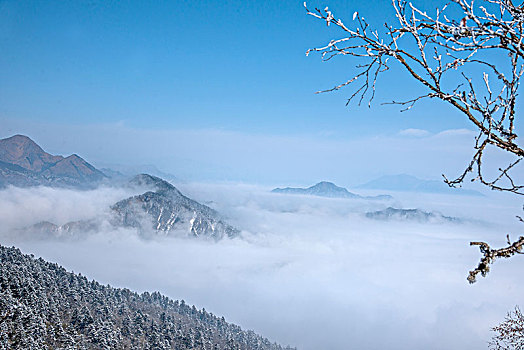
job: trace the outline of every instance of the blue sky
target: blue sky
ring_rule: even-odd
[[[304,53],[309,48],[326,42],[336,31],[327,29],[325,25],[306,15],[301,1],[149,1],[70,1],[31,1],[23,2],[7,1],[0,4],[0,46],[3,53],[0,59],[0,95],[1,113],[7,117],[79,123],[123,121],[135,127],[217,128],[276,133],[352,132],[371,130],[370,125],[382,132],[412,127],[440,130],[466,124],[451,118],[440,119],[437,124],[430,111],[399,115],[396,107],[382,107],[377,102],[371,111],[366,108],[345,108],[345,99],[349,90],[335,94],[313,95],[316,90],[332,86],[344,80],[355,63],[343,60],[323,64],[317,55],[306,57]],[[391,13],[389,1],[376,1],[364,7],[362,2],[330,1],[332,7],[349,17],[354,9],[373,15]],[[390,84],[381,88],[381,100],[386,102],[392,95]]]
[[[350,142],[361,138],[391,137],[406,129],[422,129],[434,134],[450,129],[470,128],[468,122],[459,114],[440,103],[424,103],[407,113],[400,113],[398,106],[383,106],[381,102],[410,97],[417,88],[416,84],[395,70],[384,76],[378,87],[378,96],[371,108],[344,105],[350,90],[316,96],[315,91],[331,87],[345,80],[353,73],[356,62],[344,59],[323,63],[317,55],[304,56],[307,49],[325,43],[339,32],[306,14],[300,1],[0,1],[0,121],[4,126],[0,132],[2,137],[15,133],[28,133],[56,153],[78,153],[94,162],[115,162],[119,155],[92,143],[94,139],[106,144],[111,136],[106,131],[114,126],[114,134],[124,129],[132,133],[162,131],[199,133],[217,132],[256,136],[261,138],[282,137],[303,138],[303,142],[314,148],[314,142]],[[341,16],[349,19],[356,9],[373,23],[380,24],[392,14],[391,2],[374,0],[369,2],[351,1],[309,2],[310,7],[328,5]],[[180,171],[180,163],[176,166],[160,156],[167,153],[165,149],[149,156],[151,161],[170,171]],[[212,164],[199,160],[210,156],[205,152],[192,154],[188,146],[183,157],[190,158],[205,168]],[[255,158],[285,157],[287,150],[281,149],[254,154]],[[90,136],[66,137],[63,133],[78,133],[90,129]],[[233,149],[243,149],[241,143],[227,150],[231,159],[237,157]],[[114,136],[130,146],[136,146],[135,140]],[[233,167],[226,177],[231,180],[239,170]],[[250,175],[236,180],[258,180]],[[166,138],[164,149],[172,147]],[[293,170],[285,177],[293,179]],[[432,173],[426,177],[437,177],[441,175]],[[348,168],[341,166],[341,172],[347,172]],[[381,172],[394,171],[384,168]]]

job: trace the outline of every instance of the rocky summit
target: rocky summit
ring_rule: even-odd
[[[214,210],[185,196],[168,182],[153,176],[141,173],[130,180],[130,186],[150,188],[145,193],[122,200],[112,206],[114,217],[114,225],[138,228],[144,235],[153,232],[168,235],[181,235],[211,238],[216,240],[226,237],[234,237],[240,234],[238,230],[222,221],[219,214]]]

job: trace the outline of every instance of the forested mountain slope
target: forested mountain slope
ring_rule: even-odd
[[[86,277],[68,272],[58,265],[23,254],[17,249],[0,246],[0,349],[243,349],[284,349],[278,345],[270,342],[251,331],[245,331],[203,310],[198,310],[182,301],[173,301],[157,292],[138,294],[127,289],[120,289],[104,286],[95,281],[89,281]]]

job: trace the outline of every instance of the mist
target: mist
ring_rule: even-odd
[[[71,189],[53,188],[44,186],[28,188],[22,188],[12,186],[0,191],[0,219],[1,225],[0,232],[6,233],[11,230],[31,225],[43,221],[49,221],[59,225],[72,221],[89,219],[106,215],[109,211],[109,207],[117,201],[137,191],[130,188],[114,187],[101,187],[94,190],[82,191]]]
[[[12,245],[103,283],[139,291],[158,291],[172,298],[184,300],[282,344],[289,344],[302,349],[405,349],[482,348],[490,338],[490,328],[498,323],[521,299],[522,279],[517,278],[524,267],[520,259],[496,262],[489,276],[470,286],[466,280],[467,272],[477,264],[480,254],[477,248],[468,246],[470,240],[487,240],[495,246],[504,244],[506,232],[519,232],[516,220],[505,220],[518,213],[519,206],[505,200],[460,196],[397,194],[392,202],[321,198],[268,193],[269,188],[244,184],[214,184],[188,183],[177,186],[183,193],[218,210],[229,223],[242,230],[242,237],[216,242],[178,238],[141,239],[134,230],[104,226],[101,231],[76,241],[27,239],[7,234],[17,225],[47,220],[62,224],[67,221],[105,216],[113,202],[130,194],[129,189],[105,188],[89,191],[79,191],[43,188],[33,189],[10,188],[0,192],[3,245]],[[390,206],[434,210],[465,219],[462,223],[441,223],[425,224],[404,221],[378,221],[365,218],[365,212]]]
[[[45,149],[54,154],[78,153],[98,168],[155,164],[163,171],[189,181],[227,181],[269,184],[282,181],[291,185],[304,185],[312,181],[331,180],[342,186],[357,185],[379,176],[390,174],[407,173],[423,178],[441,178],[442,171],[451,177],[458,175],[470,160],[475,134],[472,130],[460,129],[444,130],[437,133],[420,130],[409,129],[387,134],[340,135],[336,137],[320,133],[286,134],[260,133],[219,129],[133,128],[124,122],[86,125],[39,123],[6,118],[0,114],[0,124],[5,127],[0,132],[0,137],[9,136],[16,131],[30,136]]]

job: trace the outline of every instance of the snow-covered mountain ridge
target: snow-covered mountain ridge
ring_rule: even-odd
[[[219,214],[214,210],[185,196],[168,182],[153,176],[145,174],[136,175],[129,183],[138,186],[150,186],[152,190],[120,201],[111,207],[116,225],[138,228],[143,231],[148,231],[147,223],[151,222],[151,228],[156,232],[165,235],[174,235],[179,234],[197,237],[202,236],[218,240],[224,237],[233,238],[239,234],[239,230],[222,221]]]

